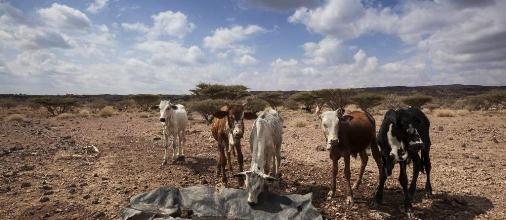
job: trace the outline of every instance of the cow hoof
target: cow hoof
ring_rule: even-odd
[[[352,190],[357,190],[359,188],[359,184],[357,183],[356,183],[352,186]]]
[[[347,196],[346,200],[346,204],[351,207],[352,205],[353,207],[354,201],[353,203],[353,198],[351,196]]]
[[[329,191],[327,195],[327,200],[330,200],[335,197],[335,193],[333,191]]]
[[[167,160],[164,160],[160,166],[161,169],[164,165],[168,164],[167,163]]]
[[[416,217],[412,211],[413,210],[407,210],[406,213],[408,219],[416,219]]]
[[[380,203],[375,200],[373,200],[372,202],[371,200],[370,206],[373,208],[378,208],[380,204]]]

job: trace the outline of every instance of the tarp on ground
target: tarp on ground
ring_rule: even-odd
[[[311,193],[303,195],[296,194],[284,195],[278,195],[274,193],[266,192],[262,192],[259,196],[258,205],[250,206],[247,202],[247,192],[241,189],[225,188],[217,189],[213,187],[205,186],[193,186],[188,188],[161,187],[148,192],[137,195],[131,198],[129,207],[123,208],[121,212],[122,219],[127,220],[146,220],[183,219],[187,218],[208,219],[323,219],[318,210],[312,204]]]

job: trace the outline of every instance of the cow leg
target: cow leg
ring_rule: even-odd
[[[280,147],[279,145],[276,149],[275,160],[275,177],[277,178],[281,178],[281,173],[279,169],[281,161],[281,158]]]
[[[416,191],[417,179],[419,175],[420,170],[422,165],[418,153],[414,153],[411,157],[413,160],[413,174],[409,190],[409,194],[412,199]]]
[[[371,149],[371,153],[377,165],[379,172],[380,173],[381,173],[382,165],[381,155],[375,138],[373,145],[372,143],[370,147]]]
[[[243,155],[241,149],[241,145],[235,145],[234,147],[237,154],[237,158],[239,166],[239,172],[243,172],[244,171],[243,166]],[[239,178],[239,186],[243,186],[244,184],[244,178],[245,177],[241,176]]]
[[[411,209],[411,203],[408,190],[408,180],[407,176],[406,167],[407,165],[405,161],[398,163],[400,164],[400,168],[399,181],[402,187],[404,196],[404,206],[409,216]]]
[[[183,148],[186,142],[185,135],[185,131],[183,130],[184,131],[180,131],[179,140],[179,147],[178,156],[180,157],[184,157],[184,153]]]
[[[422,160],[424,168],[425,168],[426,176],[425,192],[427,197],[431,196],[432,194],[431,180],[430,179],[431,165],[429,153],[429,148],[423,148],[422,151]]]
[[[331,152],[332,166],[332,172],[331,187],[331,191],[328,193],[330,194],[329,198],[335,197],[336,187],[336,182],[338,170],[338,162],[340,158],[340,155],[336,153],[337,154],[333,156]]]
[[[168,136],[167,132],[164,127],[163,131],[164,141],[164,155],[163,159],[162,166],[166,164],[167,163],[167,159],[168,143]]]
[[[175,134],[173,134],[172,146],[173,150],[173,154],[172,159],[175,161],[177,158],[177,144],[178,138],[176,137],[178,137],[177,133]]]
[[[363,175],[368,161],[368,156],[365,150],[361,152],[360,151],[360,155],[359,153],[361,160],[361,165],[358,178],[357,180],[353,186],[353,190],[359,189],[358,188],[360,184],[361,184]]]
[[[380,203],[381,204],[383,197],[384,186],[388,175],[387,174],[387,166],[382,166],[381,170],[380,168],[380,173],[378,185],[376,191],[372,204],[373,207],[378,207]]]
[[[353,192],[351,186],[351,179],[350,160],[350,155],[348,152],[344,157],[345,168],[344,169],[344,175],[346,182],[346,186],[347,194],[346,203],[351,206],[353,206]]]
[[[230,146],[227,142],[226,144],[226,149],[228,150],[226,150],[228,162],[229,170],[230,172],[234,172],[233,171],[231,156],[231,151],[230,149],[234,147],[232,146]]]
[[[226,186],[227,184],[227,178],[225,169],[227,161],[227,159],[225,155],[225,146],[223,145],[221,145],[219,151],[220,149],[220,154],[219,169],[221,173],[222,171],[222,181]]]

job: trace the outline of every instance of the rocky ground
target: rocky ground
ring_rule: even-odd
[[[0,122],[0,219],[117,219],[121,208],[128,205],[130,196],[161,186],[221,185],[214,174],[217,156],[215,143],[212,139],[208,125],[196,116],[187,132],[186,162],[177,164],[169,164],[160,168],[163,152],[159,138],[160,125],[156,115],[146,118],[146,114],[136,113],[122,113],[108,118],[95,117],[62,119],[30,118],[28,122]],[[418,184],[419,191],[413,201],[415,217],[422,219],[506,219],[505,193],[506,185],[506,113],[480,113],[444,118],[428,115],[432,122],[431,135],[433,145],[431,153],[433,166],[432,179],[434,196],[427,199],[422,196],[425,183],[425,175],[421,173]],[[371,157],[361,187],[354,192],[355,204],[352,208],[345,205],[342,171],[344,166],[341,160],[338,181],[338,197],[327,199],[330,183],[331,162],[326,151],[322,151],[324,137],[314,116],[300,112],[282,112],[285,122],[282,166],[283,179],[280,183],[269,188],[280,193],[313,193],[314,205],[321,209],[324,218],[379,219],[396,219],[405,217],[402,208],[402,195],[396,172],[387,181],[383,205],[376,209],[369,206],[377,181],[377,169]],[[248,138],[251,122],[247,122],[245,138],[242,143],[245,157],[249,158]],[[352,178],[356,178],[360,161],[352,159]],[[238,187],[237,180],[232,180],[229,187]],[[382,117],[377,114],[376,118],[378,127]]]

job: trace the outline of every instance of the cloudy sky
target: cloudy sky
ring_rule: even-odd
[[[123,0],[71,0],[59,1],[37,0],[10,1],[0,0],[0,93],[51,94],[103,94],[163,93],[184,94],[198,82],[243,84],[254,90],[306,90],[322,88],[340,88],[403,85],[461,84],[506,85],[506,1],[502,0],[245,0],[222,0],[218,1],[184,0],[145,1]]]

